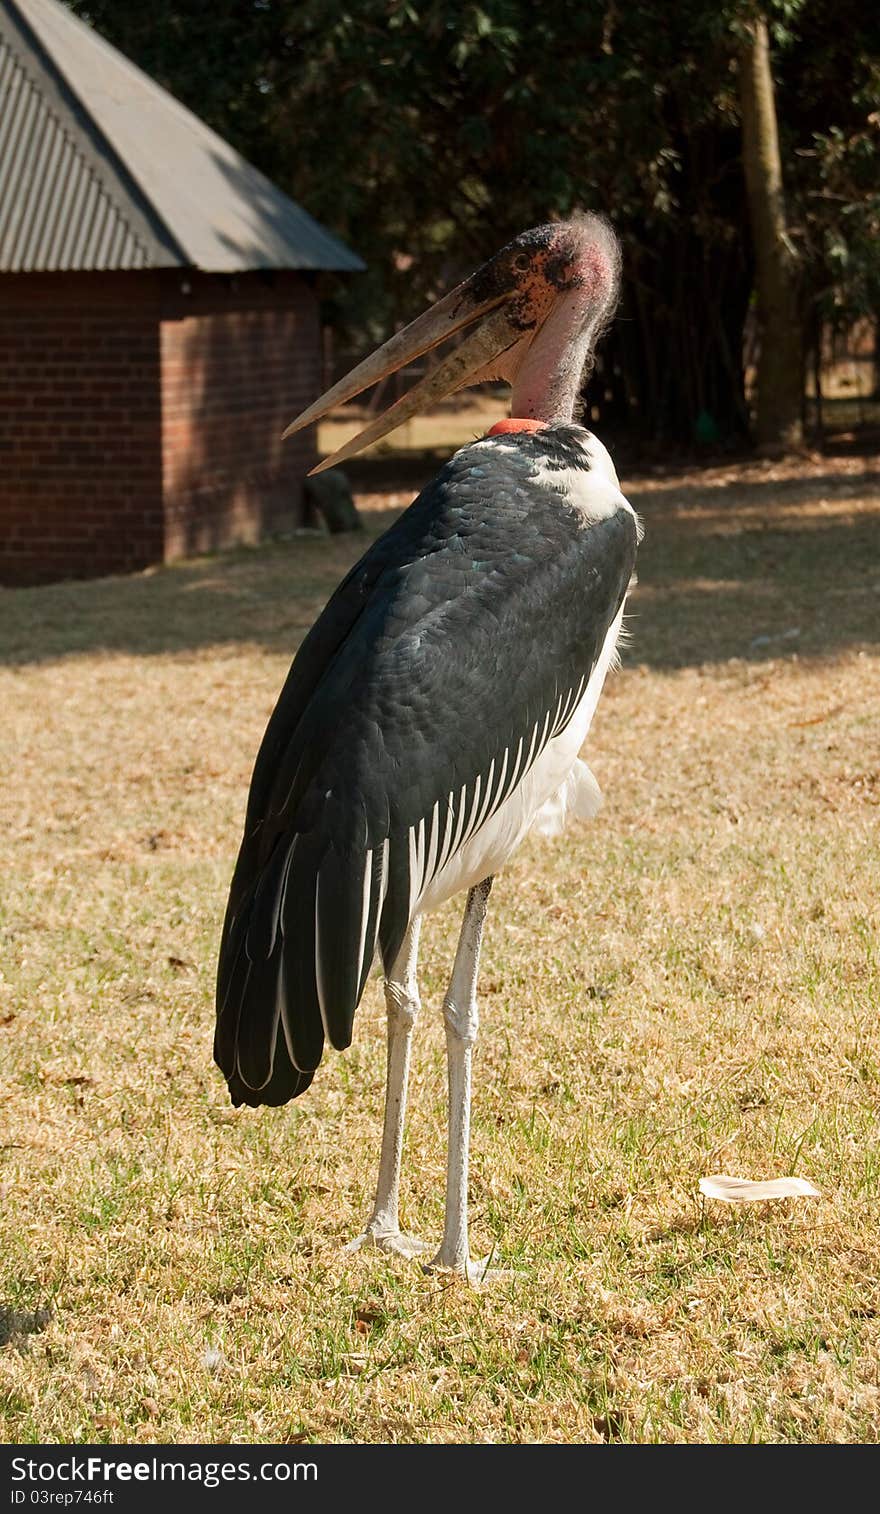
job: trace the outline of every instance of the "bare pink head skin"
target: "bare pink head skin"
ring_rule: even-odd
[[[584,378],[592,364],[597,341],[612,317],[619,291],[620,253],[618,242],[610,227],[598,217],[585,215],[544,228],[526,236],[548,236],[546,259],[535,258],[535,277],[554,289],[555,297],[545,319],[538,324],[525,345],[512,377],[511,415],[552,424],[573,420]]]
[[[598,338],[613,313],[619,285],[620,251],[614,232],[600,216],[578,213],[567,220],[537,227],[518,236],[460,285],[388,341],[300,415],[286,430],[285,436],[312,423],[390,373],[464,332],[461,343],[399,400],[313,471],[322,471],[379,439],[405,420],[451,393],[489,379],[506,379],[512,386],[511,416],[538,425],[571,421]]]

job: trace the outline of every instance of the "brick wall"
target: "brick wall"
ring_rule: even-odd
[[[0,278],[0,582],[23,584],[137,569],[161,559],[163,531],[160,484],[159,341],[155,319],[141,306],[112,299],[112,290],[97,291],[91,275],[80,276],[93,285],[86,299],[73,277],[60,275],[8,276]]]
[[[313,431],[281,444],[281,431],[320,391],[320,341],[317,300],[307,282],[293,275],[280,274],[269,280],[251,274],[228,282],[232,286],[219,292],[216,279],[198,275],[172,309],[166,307],[161,324],[162,419],[162,469],[166,518],[165,559],[244,542],[255,542],[265,535],[292,530],[302,520],[302,480],[315,458]]]
[[[136,570],[161,561],[289,530],[302,520],[301,480],[314,458],[314,432],[281,445],[280,432],[319,391],[318,301],[308,280],[289,273],[229,277],[167,270],[132,274],[4,275],[0,278],[0,583],[21,584]]]

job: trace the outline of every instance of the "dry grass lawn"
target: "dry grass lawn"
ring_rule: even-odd
[[[254,752],[295,645],[362,542],[313,536],[132,578],[2,594],[2,860],[0,1000],[0,1437],[16,1441],[876,1441],[880,1432],[880,1026],[877,1015],[880,782],[880,508],[876,459],[829,459],[626,481],[647,525],[623,671],[608,683],[588,749],[607,801],[601,819],[553,844],[528,843],[493,892],[483,965],[471,1183],[474,1242],[523,1274],[479,1292],[381,1255],[342,1251],[368,1212],[378,1150],[384,1058],[381,985],[370,983],[349,1055],[329,1057],[308,1096],[281,1111],[233,1111],[211,1058],[213,973],[219,929]],[[446,1073],[439,1005],[458,927],[458,906],[428,922],[404,1180],[404,1222],[431,1240],[441,1233]],[[722,1171],[755,1178],[797,1173],[815,1182],[823,1197],[737,1210],[698,1198],[699,1176]],[[402,496],[361,498],[377,530]]]

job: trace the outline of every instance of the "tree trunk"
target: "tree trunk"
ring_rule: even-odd
[[[777,122],[766,20],[760,18],[747,24],[747,35],[740,48],[739,71],[743,159],[756,267],[756,288],[760,329],[760,347],[757,376],[756,439],[762,450],[779,451],[802,445],[803,348],[796,259],[787,232]]]

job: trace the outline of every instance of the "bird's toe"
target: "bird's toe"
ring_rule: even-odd
[[[467,1257],[451,1260],[447,1258],[442,1249],[429,1263],[423,1263],[423,1269],[426,1273],[436,1271],[444,1271],[460,1277],[470,1285],[476,1287],[482,1287],[525,1275],[521,1270],[512,1268],[493,1267],[489,1265],[492,1260],[494,1252],[476,1261]]]
[[[368,1228],[345,1246],[346,1252],[353,1253],[363,1248],[378,1249],[409,1259],[416,1257],[428,1249],[427,1243],[398,1230],[373,1230]]]

